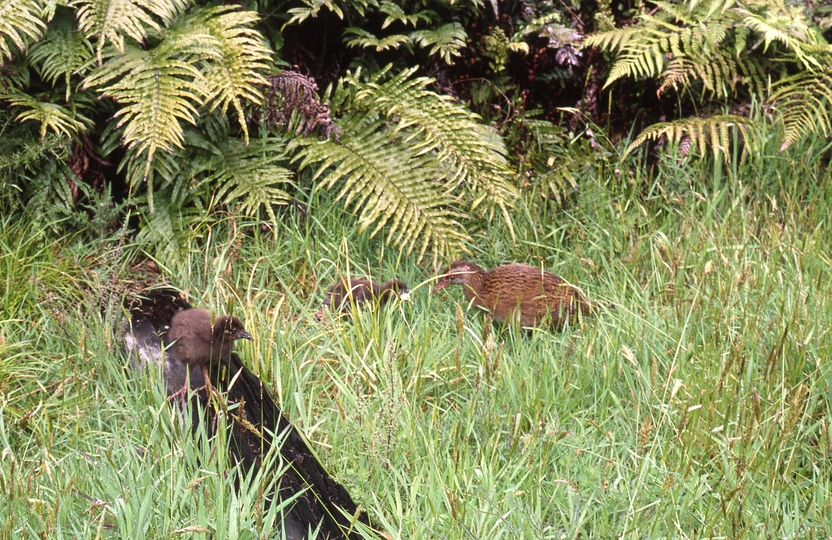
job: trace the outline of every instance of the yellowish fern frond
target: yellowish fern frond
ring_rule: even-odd
[[[689,118],[671,122],[657,123],[645,129],[627,148],[624,155],[626,156],[649,140],[656,141],[666,138],[668,144],[679,144],[684,147],[683,156],[690,152],[705,153],[709,151],[715,159],[722,159],[730,163],[731,155],[732,130],[737,137],[741,137],[743,144],[743,156],[753,151],[760,145],[754,129],[754,122],[746,118],[734,115],[717,115],[706,118]]]
[[[158,17],[164,25],[168,23],[189,4],[189,0],[72,0],[68,4],[78,10],[79,29],[89,38],[97,37],[96,53],[99,64],[103,61],[102,54],[106,44],[112,44],[121,54],[125,52],[125,36],[138,43],[143,42],[149,30],[153,30],[159,35],[162,27],[153,18]]]
[[[46,23],[42,20],[40,3],[36,0],[4,0],[0,5],[0,58],[12,58],[15,48],[20,51],[24,51],[29,43],[39,38],[46,27]]]
[[[801,138],[812,133],[819,133],[826,137],[832,135],[832,63],[828,58],[824,70],[808,70],[782,80],[778,82],[769,101],[779,113],[780,118],[784,124],[785,132],[781,150],[784,150]]]
[[[40,131],[41,141],[46,135],[48,129],[60,135],[71,137],[78,133],[83,132],[86,128],[83,122],[78,120],[72,113],[62,106],[53,103],[41,102],[22,92],[15,91],[1,94],[0,98],[7,100],[10,104],[24,110],[17,115],[16,119],[21,122],[32,120],[40,123]]]

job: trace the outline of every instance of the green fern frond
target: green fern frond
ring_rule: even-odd
[[[378,39],[375,35],[360,28],[351,27],[344,30],[345,36],[344,41],[349,47],[372,48],[379,52],[390,49],[398,49],[400,45],[411,42],[409,37],[399,34],[395,34]],[[350,39],[345,35],[351,35],[356,37]]]
[[[753,151],[760,145],[754,129],[755,124],[747,118],[734,115],[717,115],[706,118],[690,118],[678,120],[673,122],[657,123],[647,128],[629,145],[624,154],[626,156],[649,140],[656,141],[665,136],[669,144],[678,144],[683,147],[682,157],[691,152],[705,153],[710,150],[715,159],[723,159],[729,163],[731,158],[731,132],[732,128],[741,138],[744,144],[743,149],[743,156]]]
[[[379,6],[379,11],[387,16],[382,24],[381,28],[384,29],[394,22],[401,22],[406,25],[409,24],[416,26],[420,20],[428,23],[432,22],[431,15],[433,12],[426,10],[420,10],[413,14],[408,14],[398,5],[388,0],[383,0]]]
[[[747,9],[738,8],[736,12],[742,17],[742,24],[762,34],[766,49],[774,42],[779,42],[785,45],[795,55],[805,68],[818,68],[822,66],[815,56],[807,53],[807,46],[819,45],[828,52],[830,49],[821,36],[817,34],[808,25],[799,12],[794,13],[785,6],[769,5],[765,11],[761,14],[754,13]]]
[[[434,154],[446,172],[442,179],[452,189],[463,187],[472,195],[471,212],[484,202],[489,212],[496,208],[500,209],[513,235],[509,211],[520,194],[511,182],[512,174],[507,164],[505,148],[501,139],[477,122],[478,116],[453,102],[451,98],[426,90],[433,81],[427,78],[410,79],[416,68],[399,73],[383,84],[374,82],[387,71],[383,70],[374,79],[365,83],[356,76],[346,78],[356,90],[351,107],[371,111],[377,111],[395,122],[394,134],[402,131],[407,141],[413,141],[419,154]]]
[[[430,248],[437,262],[438,257],[460,249],[464,242],[469,239],[462,226],[456,219],[461,215],[451,209],[455,201],[441,183],[435,181],[439,173],[431,156],[419,155],[413,147],[391,139],[390,133],[384,129],[384,121],[372,112],[345,116],[340,124],[344,130],[339,143],[329,139],[318,142],[301,139],[295,143],[301,147],[302,167],[318,163],[315,178],[322,178],[321,186],[326,188],[341,183],[338,197],[359,211],[361,231],[373,227],[369,235],[374,236],[387,224],[389,228],[386,241],[408,252],[418,249],[420,259]]]
[[[93,47],[89,40],[80,32],[74,30],[74,19],[69,11],[62,11],[50,22],[48,31],[44,39],[34,44],[30,50],[29,61],[36,66],[42,78],[54,85],[62,78],[66,87],[65,98],[68,103],[72,91],[71,76],[80,70],[93,56]]]
[[[745,57],[739,57],[722,52],[718,52],[710,56],[697,55],[690,57],[681,55],[670,61],[660,77],[662,82],[657,92],[659,96],[667,89],[671,87],[678,92],[691,84],[695,80],[701,81],[706,91],[721,97],[727,97],[735,91],[737,84],[742,84],[748,87],[750,91],[760,96],[764,95],[766,91],[764,84],[766,80],[763,69],[759,62]]]
[[[776,84],[770,101],[778,112],[785,128],[784,141],[779,149],[784,150],[804,136],[811,134],[821,134],[828,138],[832,132],[832,64],[827,60],[825,70],[808,70],[782,80]]]
[[[164,25],[170,21],[190,3],[188,0],[71,0],[68,5],[77,9],[78,27],[88,38],[97,37],[96,56],[100,65],[102,61],[102,54],[107,43],[112,44],[121,54],[125,52],[125,36],[138,43],[143,42],[149,29],[161,34],[161,27],[153,18],[158,17]]]
[[[0,5],[0,58],[12,58],[15,48],[20,51],[24,51],[30,42],[39,38],[47,26],[41,16],[41,4],[36,0],[4,0]]]
[[[245,139],[248,143],[248,129],[244,116],[243,99],[258,104],[264,99],[258,87],[266,83],[266,78],[261,74],[269,68],[270,51],[264,44],[262,36],[251,27],[259,18],[255,11],[237,11],[235,7],[215,7],[182,19],[186,32],[201,36],[202,30],[213,39],[212,48],[219,54],[209,56],[210,61],[204,62],[203,72],[205,77],[206,89],[205,101],[209,104],[209,113],[218,107],[225,116],[229,106],[233,106],[239,124],[243,129]]]
[[[643,30],[640,26],[633,25],[626,27],[597,33],[585,36],[583,43],[583,48],[588,48],[593,47],[613,52],[619,51],[623,49],[629,44],[631,40],[640,38]]]
[[[40,135],[42,141],[46,135],[48,129],[58,134],[70,137],[86,129],[84,123],[64,107],[53,103],[41,102],[23,92],[15,91],[8,93],[0,94],[0,98],[7,100],[11,105],[25,110],[17,115],[16,120],[23,122],[32,120],[40,123]]]
[[[425,48],[430,47],[429,54],[434,55],[438,53],[441,58],[449,65],[453,63],[452,57],[459,55],[459,51],[465,47],[465,42],[467,34],[461,24],[455,22],[442,25],[434,30],[422,30],[411,32],[409,36],[417,44]]]
[[[293,172],[277,164],[278,161],[286,159],[284,153],[275,151],[285,146],[282,141],[275,139],[258,140],[249,145],[238,139],[228,137],[212,152],[214,159],[203,167],[204,171],[210,173],[199,183],[219,187],[216,194],[218,203],[230,205],[241,200],[241,211],[254,216],[262,206],[274,224],[277,220],[272,206],[284,204],[291,199],[290,195],[276,186],[292,183]]]
[[[129,147],[136,147],[138,152],[146,156],[146,175],[149,171],[154,155],[159,148],[172,153],[174,147],[182,148],[183,132],[179,120],[193,124],[199,115],[195,106],[207,92],[201,72],[193,65],[176,57],[177,49],[173,47],[161,47],[148,51],[131,46],[124,46],[124,56],[109,55],[114,59],[105,63],[101,69],[87,77],[86,84],[91,87],[102,87],[104,95],[110,96],[123,106],[115,115],[121,118],[119,125],[124,125],[123,141]]]
[[[305,5],[304,7],[292,8],[286,12],[292,15],[290,20],[285,24],[283,28],[295,24],[300,24],[308,18],[317,16],[321,8],[325,7],[342,19],[344,18],[343,12],[334,0],[301,0]]]

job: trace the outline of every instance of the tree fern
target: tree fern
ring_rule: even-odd
[[[46,24],[41,17],[41,4],[36,0],[4,0],[0,5],[0,58],[11,58],[16,50],[24,51],[29,43],[39,38],[46,28]]]

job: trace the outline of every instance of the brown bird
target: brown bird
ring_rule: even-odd
[[[380,306],[396,296],[406,298],[410,290],[403,281],[396,279],[391,280],[383,284],[379,284],[369,279],[357,278],[348,278],[333,285],[326,291],[323,306],[316,314],[316,320],[322,320],[325,310],[332,310],[342,313],[350,313],[353,302],[357,308],[369,302],[377,301]]]
[[[284,514],[282,523],[285,537],[290,540],[316,538],[332,540],[361,538],[349,516],[357,516],[363,523],[368,524],[366,514],[357,512],[357,506],[344,487],[330,476],[309,448],[302,436],[283,414],[260,379],[243,365],[239,355],[232,351],[232,343],[238,339],[252,339],[238,318],[224,315],[212,320],[209,312],[198,309],[189,309],[174,316],[167,334],[168,354],[190,367],[202,370],[207,384],[221,392],[227,403],[230,452],[235,461],[241,464],[246,475],[253,468],[262,468],[262,460],[274,443],[279,446],[282,462],[290,464],[280,476],[276,497],[278,501],[286,501],[299,494]],[[209,429],[217,424],[216,416],[225,412],[210,409],[207,421]],[[203,406],[212,407],[215,399],[202,400]],[[318,535],[307,533],[318,529]],[[266,503],[272,503],[270,494]]]
[[[531,328],[548,323],[559,330],[568,322],[572,325],[576,320],[579,312],[585,317],[593,311],[595,305],[584,297],[578,290],[556,275],[528,265],[516,263],[500,266],[488,271],[467,260],[457,260],[450,265],[436,284],[434,293],[451,284],[461,284],[467,299],[474,305],[489,312],[497,322],[517,321],[522,328]]]

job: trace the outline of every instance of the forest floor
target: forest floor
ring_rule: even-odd
[[[306,220],[288,211],[275,230],[264,232],[260,224],[231,219],[196,230],[168,251],[110,236],[91,243],[82,232],[57,236],[17,215],[0,220],[0,497],[0,538],[279,538],[271,515],[262,511],[256,484],[235,492],[224,452],[194,442],[176,409],[166,399],[157,372],[130,370],[121,349],[122,301],[135,259],[153,257],[166,281],[182,290],[193,305],[239,316],[255,339],[237,347],[250,368],[267,382],[280,406],[306,436],[326,466],[388,537],[405,539],[716,538],[806,538],[832,535],[832,476],[829,385],[832,353],[832,192],[816,179],[768,192],[778,179],[761,170],[753,180],[714,180],[698,190],[684,176],[627,182],[588,180],[562,209],[529,197],[518,206],[515,240],[498,220],[476,232],[469,257],[486,268],[518,260],[558,273],[593,299],[616,305],[559,332],[490,327],[455,286],[431,294],[436,267],[367,238],[332,200],[311,200]],[[404,279],[414,291],[410,299],[323,326],[313,320],[326,287],[345,274]]]

